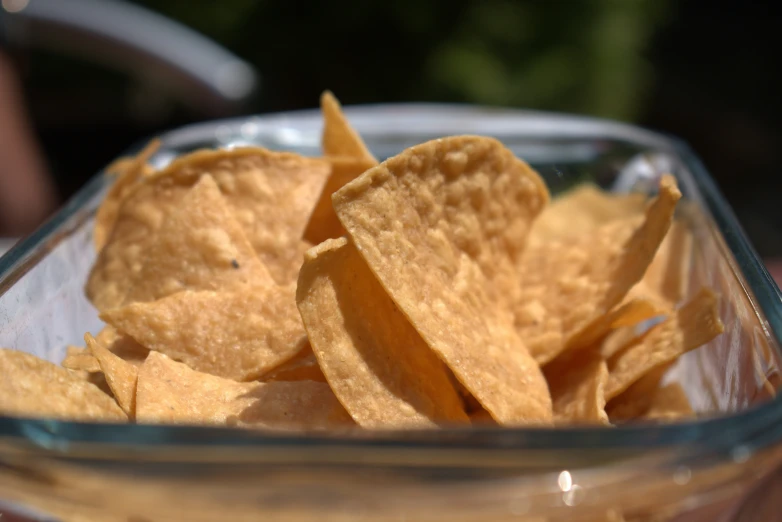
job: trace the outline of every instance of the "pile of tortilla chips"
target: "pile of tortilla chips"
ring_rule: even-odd
[[[541,176],[495,139],[475,136],[448,137],[416,145],[379,164],[344,116],[336,99],[328,91],[321,99],[324,122],[322,158],[250,147],[190,152],[158,171],[147,164],[159,143],[113,166],[114,182],[96,216],[94,240],[98,255],[85,289],[107,326],[94,336],[85,334],[85,347],[70,347],[61,367],[9,348],[0,352],[0,390],[0,413],[112,422],[201,424],[294,430],[361,428],[380,429],[428,428],[474,424],[525,425],[606,424],[637,419],[668,420],[694,414],[680,384],[665,382],[665,374],[679,356],[708,342],[723,331],[715,294],[707,287],[690,293],[691,233],[673,216],[680,193],[672,176],[662,177],[656,197],[608,194],[591,185],[580,185],[552,202]]]

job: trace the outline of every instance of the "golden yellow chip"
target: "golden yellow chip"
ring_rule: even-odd
[[[589,346],[605,337],[607,331],[631,327],[642,321],[663,315],[666,311],[655,302],[642,298],[636,298],[625,302],[596,320],[588,327],[580,332],[569,344],[580,347]]]
[[[576,238],[592,232],[597,228],[613,221],[627,219],[643,214],[646,203],[646,196],[642,194],[621,194],[609,193],[590,183],[583,183],[553,199],[551,203],[541,214],[533,226],[530,237],[530,242],[561,240]]]
[[[275,252],[266,256],[267,260],[273,258],[270,266],[275,268],[273,279],[281,285],[288,285],[296,282],[299,272],[304,260],[304,255],[308,249],[314,246],[309,242],[303,239],[299,239],[288,245],[282,246]]]
[[[323,155],[349,157],[375,164],[378,162],[370,152],[357,132],[353,129],[343,113],[340,104],[331,92],[325,91],[321,96],[320,100],[324,123],[322,138]]]
[[[648,372],[675,359],[681,355],[710,341],[725,329],[718,315],[718,297],[710,290],[704,288],[686,304],[676,311],[675,315],[650,329],[637,343],[626,347],[608,359],[609,379],[606,389],[606,398],[610,399],[618,395]]]
[[[197,372],[184,364],[173,361],[165,355],[152,351],[139,372],[137,388],[136,419],[138,423],[166,423],[232,425],[286,429],[318,429],[351,425],[352,421],[326,384],[307,381],[260,383],[240,383],[219,377]]]
[[[135,417],[135,403],[138,368],[134,365],[125,361],[111,352],[100,344],[88,332],[85,336],[85,341],[91,354],[96,358],[105,377],[107,383],[119,405],[131,420]]]
[[[561,423],[590,424],[609,424],[605,408],[606,404],[605,389],[608,379],[608,369],[605,361],[597,349],[587,349],[563,354],[546,366],[544,372],[552,397],[555,422]]]
[[[304,234],[305,239],[315,244],[321,243],[327,239],[340,237],[346,233],[338,219],[333,209],[331,197],[334,192],[370,168],[378,164],[374,159],[346,157],[328,157],[331,167],[331,174],[313,211]]]
[[[280,255],[282,251],[288,252],[297,249],[312,211],[330,174],[329,163],[322,159],[304,157],[294,153],[274,152],[258,148],[237,148],[229,151],[205,151],[197,152],[176,160],[166,170],[176,171],[178,176],[192,176],[199,173],[208,173],[213,176],[256,252],[278,283],[288,284],[291,271],[289,255]]]
[[[682,221],[674,221],[647,270],[642,280],[629,291],[625,299],[625,304],[635,300],[648,301],[659,309],[658,317],[667,317],[671,315],[675,307],[682,299],[688,290],[691,270],[693,238],[690,229]],[[636,341],[640,335],[637,324],[630,324],[618,328],[608,334],[602,345],[603,357],[609,357],[624,347]]]
[[[493,426],[497,426],[497,423],[487,411],[481,407],[474,411],[469,414],[470,421],[474,425]]]
[[[89,276],[85,290],[88,297],[98,310],[110,309],[121,305],[141,269],[146,252],[155,242],[156,233],[166,216],[178,206],[191,185],[174,176],[168,176],[161,178],[155,177],[138,184],[134,189],[122,202],[114,228],[108,242],[100,252]]]
[[[272,286],[274,282],[266,269],[257,257],[240,226],[233,217],[231,211],[212,177],[207,175],[202,177],[190,190],[177,209],[171,212],[159,228],[154,242],[145,254],[143,264],[124,303],[152,301],[185,290],[231,290],[250,285],[259,286]]]
[[[434,427],[438,425],[469,422],[460,398],[451,382],[445,367],[387,295],[354,247],[344,238],[326,241],[308,252],[298,281],[297,302],[314,353],[330,387],[358,425],[368,428]]]
[[[163,170],[137,184],[123,201],[110,240],[102,250],[90,274],[86,289],[87,295],[99,311],[120,306],[142,266],[147,250],[156,242],[156,232],[167,215],[178,206],[191,186],[205,174],[212,175],[251,244],[271,273],[278,281],[285,282],[292,270],[290,266],[291,254],[280,256],[281,248],[288,252],[297,248],[312,210],[320,196],[331,169],[326,161],[283,152],[274,152],[258,148],[238,148],[230,150],[199,151],[180,157]]]
[[[77,371],[82,371],[90,373],[100,372],[100,366],[97,360],[83,347],[71,346],[67,346],[66,356],[61,363],[61,366],[70,370]]]
[[[686,224],[680,221],[674,221],[647,270],[642,280],[628,293],[628,297],[642,297],[655,299],[671,310],[683,299],[688,290],[691,271],[693,240],[692,233]]]
[[[516,329],[539,364],[546,364],[567,348],[582,347],[580,336],[589,330],[622,301],[629,289],[640,280],[669,228],[676,203],[681,195],[672,176],[665,176],[660,185],[660,194],[647,209],[645,214],[637,219],[615,221],[602,226],[583,237],[566,241],[548,241],[529,246],[522,257],[520,269],[522,294],[515,309]],[[595,338],[596,333],[593,329],[586,339]]]
[[[106,167],[105,167],[104,171],[107,176],[112,176],[119,177],[131,167],[135,162],[135,157],[129,156],[125,156],[117,158],[113,161]]]
[[[145,347],[165,354],[199,371],[237,380],[253,380],[292,358],[306,346],[306,336],[295,302],[295,286],[289,285],[285,287],[248,287],[234,292],[184,291],[153,302],[137,303],[102,313],[101,318]]]
[[[631,325],[618,328],[608,333],[600,342],[601,355],[606,359],[610,358],[621,350],[632,344],[638,343],[644,333],[639,331],[640,325]]]
[[[128,418],[114,400],[94,385],[84,380],[70,370],[63,368],[24,352],[4,348],[0,348],[0,397],[0,413],[7,415],[34,417],[43,417],[83,421],[123,422]]]
[[[621,393],[608,402],[606,410],[612,422],[624,422],[641,417],[650,409],[656,394],[660,388],[663,377],[674,363],[668,363],[656,367],[645,374]]]
[[[334,194],[333,201],[337,215],[372,272],[415,329],[477,400],[502,424],[551,421],[551,401],[543,375],[514,330],[511,317],[500,295],[512,288],[499,283],[522,250],[531,222],[549,200],[546,188],[539,176],[495,139],[467,136],[440,139],[415,146],[359,176]]]
[[[643,416],[645,419],[662,421],[671,421],[695,416],[695,414],[686,393],[680,383],[673,382],[657,390],[653,397],[651,407],[647,410]]]
[[[321,97],[321,110],[325,121],[322,136],[322,146],[323,152],[331,167],[331,173],[310,218],[303,237],[312,243],[317,244],[327,239],[341,237],[345,232],[333,209],[331,198],[333,193],[365,171],[377,164],[377,160],[370,152],[357,132],[353,129],[343,113],[340,104],[330,91],[325,91]]]
[[[265,382],[276,381],[299,381],[306,380],[320,382],[327,382],[319,366],[318,361],[309,345],[308,345],[293,358],[267,373],[263,375],[261,380]]]
[[[138,367],[143,363],[149,353],[149,349],[143,346],[130,337],[120,333],[112,325],[107,325],[95,336],[95,340],[102,346],[118,357],[131,364]]]
[[[113,228],[118,214],[120,203],[129,193],[135,184],[144,174],[147,167],[147,162],[160,146],[160,141],[156,139],[150,142],[136,157],[129,159],[124,163],[115,162],[107,168],[107,172],[116,174],[117,178],[109,190],[96,213],[93,234],[94,245],[97,251],[101,250],[105,244]]]

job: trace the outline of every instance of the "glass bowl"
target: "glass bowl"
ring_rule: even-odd
[[[782,402],[774,398],[779,381],[779,335],[782,330],[781,296],[704,167],[681,141],[628,125],[565,115],[460,106],[407,104],[347,108],[347,115],[379,159],[433,137],[469,133],[495,136],[540,171],[554,194],[587,179],[616,191],[652,191],[662,173],[673,172],[685,197],[677,211],[694,229],[695,249],[692,266],[692,290],[706,283],[722,294],[721,315],[727,331],[709,344],[684,356],[667,377],[681,381],[699,417],[684,423],[623,425],[611,428],[450,429],[445,431],[283,435],[238,429],[96,424],[0,417],[0,513],[21,513],[44,521],[46,512],[62,520],[174,521],[253,520],[495,521],[558,520],[739,520],[772,495],[762,495],[782,459]],[[45,226],[0,258],[0,345],[24,350],[57,363],[63,358],[66,344],[81,344],[84,331],[96,332],[103,326],[82,291],[95,255],[91,239],[94,212],[110,181],[100,173]],[[318,155],[321,119],[316,110],[197,124],[167,132],[152,162],[159,168],[181,153],[204,147],[229,147],[248,144]]]

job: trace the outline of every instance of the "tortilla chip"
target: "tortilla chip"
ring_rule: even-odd
[[[100,372],[100,366],[97,360],[83,347],[72,346],[68,345],[66,351],[66,356],[61,363],[61,366],[70,370],[77,371],[83,371],[89,373]]]
[[[292,245],[281,246],[279,250],[272,255],[267,256],[275,258],[271,266],[275,268],[273,279],[281,285],[288,285],[296,282],[299,272],[304,261],[304,255],[313,245],[305,239],[296,240]]]
[[[631,289],[625,298],[625,304],[638,299],[652,303],[659,309],[661,318],[670,316],[678,303],[683,299],[689,287],[691,271],[693,239],[691,230],[682,221],[674,221],[647,270],[642,280]],[[603,342],[602,352],[606,358],[638,339],[643,332],[639,331],[641,324],[630,324],[611,331]]]
[[[105,346],[110,346],[117,340],[122,336],[113,326],[109,325],[105,325],[95,336],[96,341]]]
[[[694,417],[695,413],[681,384],[673,382],[657,390],[654,395],[650,409],[643,415],[644,419],[663,421],[668,421],[679,420],[685,418]]]
[[[641,324],[636,324],[615,329],[607,334],[600,343],[601,354],[606,360],[623,349],[632,344],[639,342],[644,333],[641,329]]]
[[[592,232],[599,227],[617,220],[624,220],[643,214],[646,204],[646,196],[642,194],[618,194],[607,192],[590,183],[583,183],[568,191],[557,196],[541,214],[534,224],[530,236],[530,242],[561,240],[576,238]]]
[[[118,357],[100,344],[88,332],[85,336],[85,341],[91,353],[98,361],[102,372],[118,404],[131,420],[135,415],[135,407],[136,387],[138,375],[138,368]]]
[[[681,196],[673,177],[665,176],[660,185],[660,194],[648,208],[645,214],[637,219],[615,221],[600,227],[583,237],[566,241],[550,241],[531,245],[525,252],[520,265],[520,288],[522,293],[515,310],[517,330],[538,363],[542,365],[553,359],[564,350],[585,346],[582,336],[587,331],[586,341],[599,337],[606,332],[608,325],[601,322],[602,318],[621,302],[631,287],[641,279],[670,225],[676,203]]]
[[[118,158],[111,162],[108,166],[104,168],[105,175],[110,176],[120,176],[130,168],[135,162],[135,158],[131,156],[124,156]]]
[[[512,287],[500,284],[513,260],[520,254],[531,223],[549,199],[546,188],[539,176],[495,139],[467,136],[439,139],[410,148],[358,177],[333,195],[334,209],[372,272],[415,329],[477,400],[503,425],[551,420],[551,403],[544,377],[514,330],[511,317],[501,296]]]
[[[587,349],[561,355],[544,368],[544,372],[552,397],[555,422],[573,424],[609,424],[606,412],[605,386],[608,380],[608,371],[606,363],[597,349]]]
[[[71,371],[24,352],[4,348],[0,348],[0,373],[3,377],[0,381],[0,412],[5,415],[54,418],[76,421],[98,421],[121,422],[127,420],[126,416],[112,398],[104,393],[94,385],[82,379]]]
[[[320,98],[321,110],[324,120],[324,125],[322,137],[322,148],[325,156],[339,156],[353,158],[374,164],[378,162],[372,155],[359,135],[351,126],[347,120],[338,101],[330,91],[324,91]]]
[[[137,303],[102,313],[101,318],[142,345],[185,363],[195,370],[237,380],[252,380],[294,357],[306,344],[306,336],[295,302],[295,287],[291,285],[285,287],[247,288],[233,292],[183,291],[153,302]]]
[[[606,398],[610,399],[617,396],[645,374],[661,365],[671,362],[681,355],[706,343],[724,331],[724,327],[718,315],[718,298],[711,290],[704,288],[686,304],[676,312],[674,316],[650,329],[637,343],[627,347],[608,359],[609,379],[606,389]]]
[[[142,265],[146,252],[156,243],[156,232],[167,215],[177,207],[188,191],[204,174],[211,174],[220,188],[235,218],[239,222],[252,246],[276,280],[284,283],[291,270],[289,254],[280,258],[280,250],[288,251],[302,236],[312,210],[320,195],[330,170],[326,160],[305,157],[295,154],[248,147],[217,151],[203,150],[180,157],[163,170],[140,182],[122,203],[115,226],[108,243],[101,252],[90,274],[86,290],[88,297],[99,311],[121,306]]]
[[[154,139],[148,143],[136,157],[129,159],[127,163],[114,162],[106,169],[108,173],[118,175],[116,179],[106,195],[96,213],[93,234],[93,240],[96,251],[100,251],[107,241],[116,221],[121,201],[129,194],[135,184],[145,173],[148,161],[160,147],[160,140]]]
[[[100,389],[104,393],[108,396],[113,398],[113,393],[107,382],[103,373],[101,372],[96,372],[94,373],[86,373],[82,378],[86,381],[94,385]]]
[[[90,273],[85,290],[87,296],[96,308],[100,311],[121,306],[142,267],[143,260],[148,250],[155,242],[156,232],[167,215],[178,206],[191,185],[173,176],[160,178],[159,174],[138,184],[130,194],[122,201],[115,225],[107,243],[101,251]]]
[[[251,285],[267,286],[274,285],[272,278],[255,253],[239,225],[236,221],[214,180],[208,174],[192,187],[177,209],[169,214],[158,230],[155,243],[146,252],[143,264],[124,303],[153,301],[183,290],[229,290]]]
[[[326,384],[306,381],[262,383],[242,383],[198,372],[181,363],[175,362],[164,355],[153,351],[139,371],[137,390],[136,419],[139,423],[205,424],[292,429],[319,429],[350,425],[352,421]]]
[[[477,409],[469,414],[470,421],[474,425],[493,426],[497,426],[497,423],[487,411],[481,407]]]
[[[305,380],[319,382],[327,382],[319,366],[318,361],[309,345],[300,351],[295,357],[267,373],[263,375],[261,380],[265,382],[276,381],[301,381]]]
[[[290,273],[297,273],[301,260],[291,271],[292,256],[288,253],[296,252],[312,212],[330,174],[330,168],[326,160],[304,157],[293,153],[273,152],[256,148],[237,148],[230,151],[204,152],[202,157],[192,155],[190,170],[204,169],[212,174],[254,249],[275,280],[282,285],[292,281]]]
[[[331,174],[313,211],[303,236],[312,243],[317,244],[331,238],[338,238],[346,234],[333,209],[331,197],[334,192],[370,168],[374,167],[378,163],[373,159],[346,157],[328,157],[331,167]]]
[[[571,344],[577,346],[590,346],[606,336],[606,332],[620,328],[631,327],[641,322],[664,314],[665,310],[653,301],[641,298],[637,298],[625,302],[595,321],[572,340]]]
[[[658,366],[644,375],[608,403],[606,408],[611,422],[623,422],[641,417],[650,409],[656,394],[660,388],[662,379],[674,363],[669,363]]]
[[[642,280],[629,292],[628,297],[643,297],[655,299],[671,310],[684,298],[689,287],[692,259],[693,240],[692,233],[687,224],[680,221],[674,221],[647,270]]]
[[[113,326],[107,325],[95,336],[95,340],[102,346],[109,350],[113,354],[125,361],[137,367],[143,364],[150,350],[143,346],[130,337],[117,331]]]
[[[313,351],[326,378],[335,394],[358,425],[367,428],[386,428],[433,427],[438,425],[469,422],[460,398],[453,386],[444,366],[386,294],[353,245],[344,238],[327,241],[309,251],[300,275],[297,292],[297,302]]]

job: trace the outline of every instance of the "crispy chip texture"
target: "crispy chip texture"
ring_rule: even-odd
[[[320,382],[327,382],[319,366],[318,361],[309,345],[298,353],[295,357],[275,368],[271,371],[263,375],[262,379],[264,382],[275,381],[300,381],[304,380]]]
[[[327,239],[340,237],[346,233],[334,212],[332,204],[332,194],[340,188],[370,168],[374,167],[378,163],[373,159],[346,157],[328,157],[331,168],[331,174],[313,211],[304,234],[305,238],[315,245]]]
[[[61,367],[71,370],[72,374],[80,379],[93,384],[110,397],[113,393],[107,383],[101,370],[99,362],[90,352],[87,348],[75,346],[68,346],[65,359],[61,363]]]
[[[693,240],[692,233],[687,224],[681,221],[674,221],[647,270],[642,280],[629,292],[628,297],[644,297],[654,299],[671,311],[684,297],[689,287],[690,276],[691,272]]]
[[[629,291],[621,308],[633,302],[645,302],[657,309],[657,317],[663,318],[671,315],[675,307],[684,297],[689,287],[692,267],[692,254],[693,242],[692,233],[685,222],[674,220],[669,230],[642,279]],[[609,357],[624,347],[636,341],[640,336],[638,323],[648,318],[636,317],[635,325],[631,320],[627,325],[617,327],[603,340],[601,349],[605,358]]]
[[[569,343],[579,347],[590,345],[606,337],[606,332],[613,330],[632,327],[641,322],[664,314],[666,310],[656,302],[643,298],[636,298],[625,302],[591,323],[587,328],[583,330]]]
[[[309,251],[300,275],[297,293],[297,302],[314,353],[327,380],[337,397],[360,426],[370,428],[432,427],[443,424],[468,422],[461,400],[451,382],[445,367],[387,295],[354,247],[344,238],[327,241]]]
[[[96,213],[93,234],[93,240],[96,251],[100,251],[106,243],[115,223],[121,202],[129,193],[137,181],[143,177],[147,170],[147,162],[160,146],[160,141],[156,139],[150,142],[136,157],[128,159],[126,163],[122,164],[114,163],[107,168],[107,172],[117,174],[116,179],[106,195]]]
[[[160,177],[156,176],[141,183],[123,200],[112,232],[107,243],[100,252],[97,260],[92,269],[85,289],[88,297],[98,310],[110,309],[121,305],[141,269],[147,250],[154,244],[156,232],[167,215],[178,206],[184,196],[188,192],[190,185],[173,176]]]
[[[7,415],[38,417],[46,417],[71,420],[121,422],[126,421],[127,417],[114,400],[94,385],[82,379],[75,373],[29,354],[11,349],[0,348],[0,412]]]
[[[580,336],[592,327],[621,302],[631,287],[641,279],[670,225],[676,203],[681,196],[672,177],[666,175],[660,183],[660,194],[647,209],[645,215],[635,220],[613,221],[580,238],[566,241],[548,241],[532,245],[525,251],[520,267],[522,296],[516,307],[515,316],[518,332],[539,364],[546,364],[565,349],[584,346],[584,340]],[[599,337],[611,324],[603,324],[602,332],[591,331],[585,342]]]
[[[282,247],[274,254],[275,258],[274,264],[275,270],[274,280],[279,282],[279,284],[285,285],[295,283],[304,260],[304,255],[307,250],[313,246],[309,241],[303,239]]]
[[[547,380],[552,397],[555,422],[559,423],[592,424],[608,424],[608,416],[606,412],[605,386],[608,380],[608,369],[605,361],[597,349],[588,349],[564,354],[556,359],[543,370]]]
[[[173,361],[166,356],[152,351],[139,372],[137,389],[136,420],[141,423],[168,423],[234,425],[288,429],[318,429],[350,425],[352,421],[326,384],[307,381],[262,383],[242,383],[194,371],[184,364]]]
[[[606,360],[623,349],[630,345],[638,342],[642,336],[643,332],[640,325],[631,325],[618,328],[608,333],[600,342],[601,353]]]
[[[233,209],[236,217],[256,252],[278,283],[286,284],[296,279],[290,275],[298,270],[290,270],[291,252],[298,253],[298,248],[312,211],[330,174],[329,164],[325,160],[305,157],[296,154],[270,151],[252,148],[205,153],[192,168],[198,169],[201,164],[210,172]]]
[[[145,254],[143,264],[124,303],[153,301],[183,290],[202,290],[235,289],[250,285],[274,285],[273,279],[258,258],[211,176],[203,176],[186,194],[179,207],[169,214],[157,231],[156,239]]]
[[[88,296],[99,311],[120,306],[140,270],[147,251],[156,242],[156,232],[168,214],[178,206],[189,190],[205,173],[214,178],[233,213],[251,244],[271,273],[278,281],[285,282],[292,272],[290,265],[314,206],[330,173],[329,165],[325,160],[308,158],[295,154],[248,147],[215,151],[198,151],[178,158],[165,169],[142,181],[122,202],[113,232],[91,272],[86,289]]]
[[[331,173],[310,218],[303,237],[315,245],[327,239],[341,237],[345,232],[333,209],[331,198],[333,193],[365,171],[377,165],[377,161],[369,151],[358,133],[352,128],[342,112],[341,106],[332,93],[325,91],[321,97],[321,108],[324,120],[322,139],[323,152],[331,167]]]
[[[608,359],[609,379],[606,389],[606,396],[609,400],[622,392],[648,372],[660,366],[673,361],[679,356],[708,342],[721,333],[724,327],[718,315],[718,297],[710,290],[704,288],[670,318],[652,328],[636,343],[626,347]]]
[[[95,336],[95,340],[102,346],[118,357],[135,366],[141,366],[149,353],[149,349],[141,345],[129,336],[120,333],[112,325],[107,325]]]
[[[99,363],[100,369],[104,375],[107,383],[119,405],[129,418],[133,419],[135,415],[135,402],[138,368],[132,364],[125,361],[111,352],[95,340],[90,334],[85,334],[85,341],[90,352]]]
[[[583,183],[553,199],[550,205],[544,210],[536,221],[530,236],[530,242],[561,240],[575,238],[592,232],[597,228],[613,221],[627,219],[643,214],[646,203],[646,196],[642,194],[616,194],[607,192],[590,183]]]
[[[264,288],[248,287],[234,292],[184,291],[153,302],[132,304],[122,308],[103,312],[101,318],[142,345],[182,362],[199,371],[237,380],[249,380],[258,378],[266,372],[292,358],[306,346],[306,336],[295,302],[295,286],[289,285],[284,287],[273,286]]]
[[[512,320],[501,296],[507,288],[501,284],[514,260],[519,257],[531,223],[548,201],[548,192],[539,176],[495,139],[471,136],[438,139],[411,148],[359,176],[333,195],[334,209],[367,264],[410,323],[477,400],[502,424],[551,420],[551,403],[544,377],[513,328]]]
[[[61,366],[70,370],[78,371],[82,371],[90,373],[100,372],[100,366],[97,360],[83,347],[69,346],[67,348],[66,356],[61,363]]]
[[[325,156],[338,156],[354,158],[376,164],[376,160],[370,152],[359,135],[350,125],[342,111],[341,105],[331,92],[325,91],[321,96],[321,109],[324,120],[324,127],[322,137],[322,148]]]

